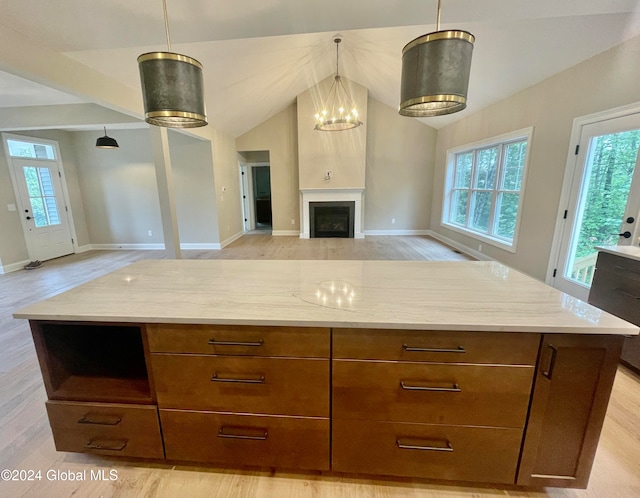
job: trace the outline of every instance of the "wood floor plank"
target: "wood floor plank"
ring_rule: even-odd
[[[27,304],[59,293],[137,260],[164,258],[164,251],[91,251],[46,262],[40,269],[0,275],[0,469],[35,470],[59,472],[104,471],[106,476],[115,469],[118,480],[51,480],[44,475],[40,481],[0,481],[0,497],[137,497],[172,498],[177,496],[200,497],[266,498],[281,497],[357,498],[361,497],[394,498],[518,497],[633,498],[640,496],[640,380],[634,373],[621,366],[618,371],[588,490],[539,489],[532,490],[506,486],[476,486],[412,479],[380,478],[312,472],[298,473],[267,469],[240,469],[190,465],[134,459],[122,460],[90,455],[55,452],[44,404],[46,397],[27,321],[12,319],[12,313]],[[464,260],[471,259],[428,237],[418,236],[395,237],[378,236],[361,239],[306,239],[255,234],[242,237],[220,251],[183,251],[183,257],[197,259],[329,259]]]

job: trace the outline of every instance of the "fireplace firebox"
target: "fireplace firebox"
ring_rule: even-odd
[[[309,202],[310,228],[310,237],[315,238],[337,237],[340,238],[354,238],[354,220],[355,202],[351,201],[333,201],[331,202]]]

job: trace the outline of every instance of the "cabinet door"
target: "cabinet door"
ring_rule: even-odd
[[[549,335],[544,336],[540,351],[531,407],[526,430],[517,484],[528,486],[542,486],[586,488],[597,446],[609,399],[623,340],[623,336]]]

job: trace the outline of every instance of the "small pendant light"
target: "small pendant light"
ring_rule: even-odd
[[[475,37],[470,32],[459,30],[450,30],[440,31],[441,0],[438,0],[437,31],[416,38],[403,48],[401,86],[401,100],[399,111],[402,116],[417,117],[428,117],[455,113],[466,108],[472,54]]]
[[[201,63],[191,57],[171,52],[171,46],[166,1],[163,0],[164,17],[168,52],[153,52],[142,54],[138,58],[145,112],[145,121],[150,124],[165,127],[186,128],[207,126],[207,119],[204,98],[203,68]]]
[[[96,141],[96,148],[108,149],[119,148],[119,146],[117,142],[114,138],[107,136],[106,127],[104,127],[105,136],[99,137]]]

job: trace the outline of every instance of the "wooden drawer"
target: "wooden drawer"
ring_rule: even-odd
[[[329,470],[329,449],[330,437],[329,420],[316,418],[234,415],[206,412],[171,410],[160,410],[165,446],[168,459],[208,462],[236,465],[246,465],[319,470]]]
[[[388,421],[430,423],[457,425],[478,425],[520,428],[524,427],[529,403],[534,371],[533,367],[444,364],[350,360],[334,360],[332,380],[333,402],[332,406],[333,416],[337,418]]]
[[[325,328],[240,326],[206,325],[148,324],[146,328],[150,351],[155,352],[231,355],[270,356],[309,357],[330,358],[330,330]]]
[[[594,278],[588,299],[589,303],[602,309],[623,319],[640,325],[640,281],[634,280],[600,269],[595,272]]]
[[[347,421],[338,419],[332,422],[332,471],[347,472],[481,482],[514,484],[523,430],[516,429],[445,426],[362,421]]]
[[[510,364],[535,365],[540,341],[540,334],[515,333],[431,331],[370,329],[333,329],[333,358],[396,360],[435,362]]]
[[[46,406],[57,451],[86,452],[115,456],[155,458],[164,458],[164,453],[158,418],[157,406],[96,403],[80,403],[57,401],[47,401]]]
[[[603,270],[626,278],[640,282],[640,261],[603,252],[599,252],[596,263],[596,267],[597,271]]]
[[[230,412],[259,413],[329,417],[329,359],[303,359],[217,356],[201,355],[173,355],[153,353],[151,357],[158,403],[161,408],[170,408]]]

